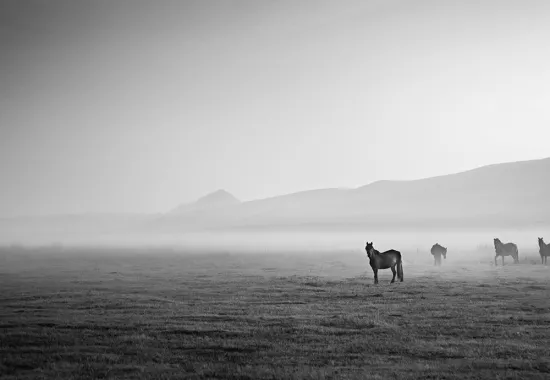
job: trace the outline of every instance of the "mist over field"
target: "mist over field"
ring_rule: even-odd
[[[493,250],[493,238],[497,237],[504,241],[515,241],[523,252],[538,252],[537,237],[548,235],[548,227],[484,228],[452,228],[447,227],[421,228],[380,228],[345,224],[320,228],[316,226],[302,227],[288,226],[233,229],[212,229],[162,233],[144,232],[142,227],[148,225],[150,218],[144,218],[137,221],[114,223],[110,224],[91,222],[79,224],[62,222],[56,225],[33,225],[27,222],[11,223],[5,222],[0,235],[0,246],[17,245],[36,247],[54,245],[64,246],[133,247],[137,248],[152,247],[170,247],[191,248],[203,251],[245,251],[258,254],[276,251],[300,251],[311,252],[343,249],[350,250],[363,250],[366,240],[375,242],[380,249],[399,249],[405,252],[418,251],[428,252],[432,245],[438,242],[447,247],[457,255],[463,252],[475,250],[482,246],[488,246]]]
[[[243,203],[223,189],[157,214],[84,214],[0,219],[0,285],[2,289],[0,321],[0,376],[8,378],[185,378],[321,379],[332,378],[485,378],[499,376],[544,379],[550,371],[547,350],[550,334],[544,327],[550,322],[549,267],[543,264],[537,241],[549,231],[545,194],[548,184],[543,173],[550,159],[485,167],[474,171],[421,180],[372,184],[353,189],[331,189],[302,192]],[[392,283],[392,271],[379,269],[377,285],[364,245],[371,241],[379,251],[400,250],[404,282]],[[495,258],[494,238],[517,244],[519,253],[517,263],[509,256]],[[447,255],[437,267],[430,251],[435,242],[447,247]],[[500,184],[509,177],[522,181],[503,191]]]
[[[157,0],[1,0],[0,9],[0,379],[297,379],[550,379],[550,268],[546,262],[550,252],[550,128],[550,2],[543,0],[452,1],[448,0]]]
[[[550,209],[546,197],[550,190],[550,181],[546,173],[550,172],[550,158],[539,160],[497,164],[450,175],[407,181],[382,181],[351,189],[320,189],[243,202],[225,190],[216,191],[158,214],[84,214],[0,219],[0,245],[62,245],[146,247],[176,247],[204,252],[217,251],[243,251],[259,254],[278,251],[301,252],[328,252],[341,249],[362,251],[365,241],[374,241],[381,250],[396,249],[402,251],[406,258],[427,253],[433,244],[438,243],[447,247],[454,258],[473,257],[480,252],[494,250],[493,239],[498,238],[505,242],[512,241],[519,245],[521,253],[533,254],[538,251],[538,237],[545,237],[550,229]]]

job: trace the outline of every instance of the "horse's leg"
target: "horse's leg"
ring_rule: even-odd
[[[395,281],[396,274],[396,270],[395,265],[396,267],[395,263],[392,267],[391,265],[391,270],[393,274],[393,276],[391,282],[392,283],[396,282]]]
[[[502,266],[504,266],[504,256],[501,256],[502,260]]]
[[[498,255],[496,255],[495,258],[495,266],[497,266],[497,261]]]
[[[374,275],[374,284],[378,284],[378,277],[377,273],[378,271],[377,269],[373,269]]]

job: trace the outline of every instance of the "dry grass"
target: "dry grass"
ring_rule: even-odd
[[[69,251],[52,249],[35,251],[0,251],[0,375],[1,379],[168,378],[298,379],[427,378],[544,378],[550,377],[550,299],[549,284],[550,270],[527,256],[521,264],[495,268],[488,263],[454,263],[448,259],[440,269],[421,265],[422,260],[411,260],[405,267],[405,282],[389,285],[391,271],[380,272],[380,286],[372,285],[372,275],[363,256],[357,252],[341,252],[320,257],[287,254],[259,256],[237,254],[188,255],[167,251]]]

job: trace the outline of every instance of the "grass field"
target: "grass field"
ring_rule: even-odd
[[[1,379],[168,378],[300,379],[429,378],[550,378],[550,271],[536,256],[524,257],[518,266],[508,257],[505,267],[493,267],[491,259],[458,261],[449,257],[440,268],[432,268],[429,254],[404,262],[405,282],[390,285],[390,270],[380,272],[380,285],[373,285],[372,273],[361,251],[314,254],[272,253],[257,255],[237,253],[188,254],[174,250],[121,250],[63,249],[55,248],[38,250],[1,250],[0,255],[0,373]]]

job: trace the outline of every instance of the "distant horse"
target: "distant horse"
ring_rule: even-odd
[[[495,260],[495,267],[497,264],[497,260],[498,256],[502,256],[502,265],[504,265],[504,256],[512,256],[516,264],[519,263],[519,254],[518,249],[516,244],[512,243],[503,244],[498,238],[494,238],[494,244],[496,253]]]
[[[374,249],[372,241],[371,243],[367,243],[365,249],[367,254],[369,258],[370,265],[374,273],[374,283],[378,285],[378,269],[386,269],[390,268],[393,274],[392,278],[391,283],[395,283],[396,273],[402,283],[404,279],[402,263],[401,253],[393,249],[382,253]]]
[[[437,266],[441,266],[441,257],[442,255],[445,260],[446,258],[447,248],[443,247],[437,243],[431,247],[431,253],[434,257],[434,265]]]
[[[550,244],[545,244],[543,238],[538,237],[539,251],[539,253],[541,257],[542,263],[543,264],[547,264],[547,257],[550,256]]]

